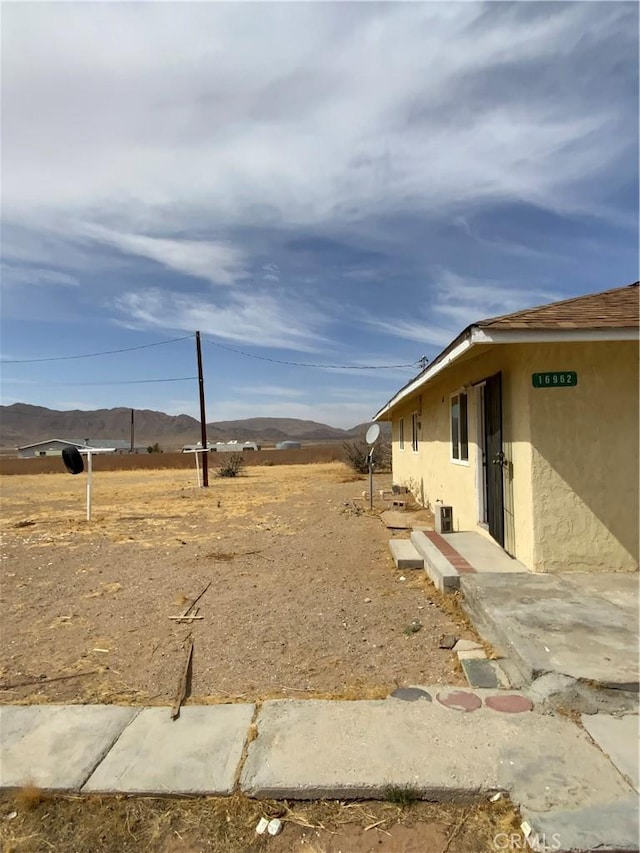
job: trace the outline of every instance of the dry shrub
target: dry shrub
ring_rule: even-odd
[[[221,460],[217,468],[217,476],[222,477],[229,478],[238,476],[241,472],[245,465],[245,460],[241,453],[231,453],[226,456],[228,457]]]
[[[343,442],[342,447],[346,457],[346,463],[356,472],[360,474],[368,474],[369,466],[368,458],[371,447],[364,441],[360,440]],[[375,446],[373,458],[373,470],[377,472],[387,472],[391,470],[391,445],[388,443],[380,443]]]
[[[27,784],[21,788],[15,793],[14,798],[17,810],[32,810],[38,807],[46,798],[46,796],[42,789],[32,784]]]

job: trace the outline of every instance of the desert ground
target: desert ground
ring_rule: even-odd
[[[209,489],[198,489],[194,470],[94,472],[92,522],[85,521],[85,475],[52,474],[3,476],[0,481],[2,510],[0,702],[109,702],[171,704],[184,667],[185,644],[192,636],[194,646],[188,702],[245,701],[277,697],[382,697],[401,684],[463,683],[453,652],[438,648],[441,635],[474,636],[453,601],[443,602],[422,571],[397,572],[387,548],[390,535],[378,516],[386,506],[377,491],[390,485],[390,475],[375,476],[376,503],[372,512],[362,497],[368,480],[358,478],[341,462],[308,465],[247,467],[241,477],[223,480],[212,473]],[[198,603],[198,620],[182,624],[173,618],[210,583]]]
[[[194,649],[187,703],[246,701],[277,697],[382,697],[401,684],[463,683],[453,652],[438,648],[443,634],[474,638],[453,596],[441,598],[421,571],[397,572],[388,551],[389,533],[379,516],[387,504],[377,495],[373,511],[362,496],[368,482],[337,462],[289,466],[252,466],[236,479],[211,478],[209,489],[198,489],[194,470],[94,472],[92,522],[85,521],[85,475],[45,474],[0,477],[2,514],[0,702],[88,702],[171,704],[184,671],[186,641],[193,639]],[[254,801],[242,797],[197,799],[58,796],[28,788],[0,796],[0,845],[9,853],[75,849],[107,853],[143,849],[169,853],[275,851],[286,853],[369,853],[373,850],[466,853],[495,849],[494,838],[519,837],[519,815],[508,800],[465,806],[413,802],[408,791],[390,791],[387,803],[298,803]],[[255,834],[256,823],[263,815],[281,817],[285,832],[270,839]],[[197,619],[188,624],[174,620],[202,591]],[[377,475],[375,490],[390,486],[390,475]]]
[[[85,853],[121,853],[143,851],[162,853],[303,853],[481,853],[487,851],[525,849],[526,845],[519,828],[520,820],[511,803],[504,798],[497,802],[469,805],[415,802],[368,802],[356,803],[326,802],[294,803],[250,800],[239,795],[225,798],[204,798],[54,797],[41,792],[26,790],[0,801],[0,840],[6,853],[47,853],[51,851],[81,851]],[[261,817],[279,817],[285,828],[276,838],[255,834],[255,826]]]

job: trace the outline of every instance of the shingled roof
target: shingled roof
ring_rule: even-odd
[[[529,329],[584,329],[635,328],[640,326],[640,294],[639,281],[626,286],[592,294],[572,298],[480,321],[473,325],[480,328],[497,330],[502,329],[524,330]]]

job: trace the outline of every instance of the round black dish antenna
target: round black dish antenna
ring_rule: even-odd
[[[70,474],[75,475],[82,473],[84,470],[84,462],[81,455],[76,447],[65,447],[62,451],[62,460],[67,470]]]

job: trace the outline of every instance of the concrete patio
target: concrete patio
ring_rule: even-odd
[[[515,662],[527,682],[549,672],[585,682],[593,682],[603,688],[637,692],[639,688],[638,663],[639,646],[638,625],[638,573],[481,574],[463,574],[459,580],[465,606],[481,634]]]

